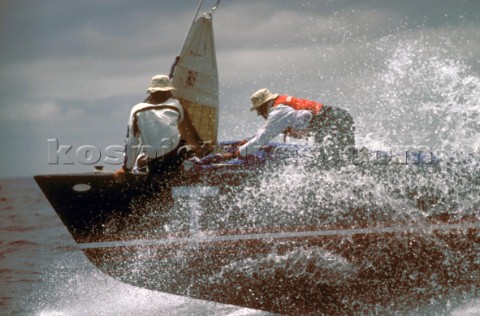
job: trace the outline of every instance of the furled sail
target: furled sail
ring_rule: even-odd
[[[194,135],[202,142],[214,146],[217,142],[218,122],[219,110],[218,75],[213,32],[212,16],[211,12],[205,14],[194,21],[190,29],[182,49],[174,71],[172,81],[177,90],[175,96],[180,102],[188,114],[197,135]]]

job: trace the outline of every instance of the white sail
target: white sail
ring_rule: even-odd
[[[177,90],[175,94],[187,112],[198,137],[201,141],[215,145],[217,141],[219,106],[218,79],[218,75],[213,32],[212,18],[212,14],[204,14],[203,16],[195,20],[190,29],[180,54],[178,62],[175,68],[172,81]]]

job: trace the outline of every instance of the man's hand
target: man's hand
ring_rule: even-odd
[[[290,137],[299,139],[304,137],[308,135],[308,133],[306,129],[302,130],[296,130],[290,127],[289,126],[286,130],[285,128],[284,134],[285,134]]]
[[[238,150],[235,150],[233,153],[229,152],[223,153],[222,156],[224,160],[229,160],[240,157],[240,154]]]
[[[230,160],[236,158],[235,154],[233,153],[225,152],[227,153],[223,153],[222,156],[223,160]]]
[[[127,169],[126,171],[123,167],[119,169],[114,172],[114,177],[117,178],[123,178],[127,172]]]

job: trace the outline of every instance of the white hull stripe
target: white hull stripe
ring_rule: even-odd
[[[82,249],[108,248],[117,247],[147,246],[163,246],[175,244],[192,244],[216,242],[270,239],[297,238],[331,236],[346,236],[358,234],[393,233],[399,233],[419,231],[425,233],[429,233],[440,230],[462,230],[474,228],[480,228],[480,223],[463,223],[461,224],[448,224],[438,225],[416,226],[390,227],[378,227],[358,229],[325,230],[292,232],[266,233],[229,235],[218,235],[212,236],[204,235],[201,231],[194,233],[189,237],[175,237],[160,239],[152,239],[104,242],[84,243],[79,243],[79,247]]]

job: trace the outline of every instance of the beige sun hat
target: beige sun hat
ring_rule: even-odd
[[[251,111],[255,110],[268,101],[276,99],[279,95],[277,94],[272,94],[268,89],[264,88],[262,88],[255,92],[251,97],[251,101],[253,106],[250,108],[250,112]]]
[[[153,77],[152,77],[149,88],[148,87],[147,92],[152,93],[158,91],[171,91],[176,90],[173,86],[169,77],[165,75],[157,75]]]

